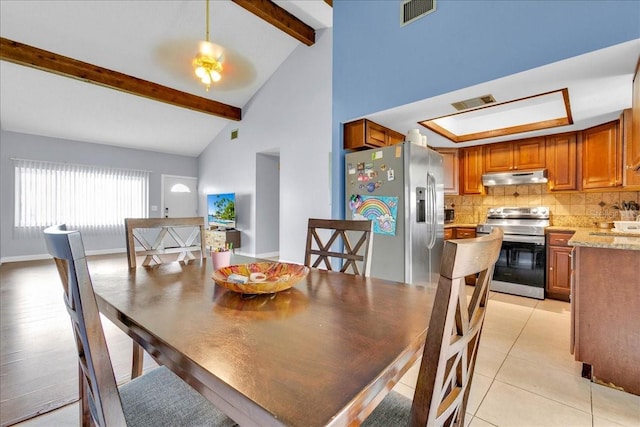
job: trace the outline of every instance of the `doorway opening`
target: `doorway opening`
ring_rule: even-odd
[[[280,155],[279,150],[256,153],[256,217],[255,252],[257,257],[264,258],[277,258],[279,254],[280,214]]]

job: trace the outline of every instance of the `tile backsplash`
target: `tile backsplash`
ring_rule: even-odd
[[[613,206],[621,207],[622,202],[634,201],[640,204],[640,192],[636,191],[594,192],[583,192],[561,193],[549,192],[545,184],[489,187],[486,195],[462,196],[445,196],[445,204],[447,208],[453,207],[455,211],[455,223],[480,223],[485,221],[488,208],[496,207],[513,206],[517,207],[534,206],[547,206],[551,209],[551,225],[562,226],[591,227],[598,221],[612,221],[620,219],[620,211]]]

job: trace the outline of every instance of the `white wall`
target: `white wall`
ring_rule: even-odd
[[[279,254],[279,246],[280,188],[279,169],[280,160],[279,155],[267,154],[257,154],[256,159],[256,211],[260,213],[256,216],[255,231],[255,248],[256,256],[261,257],[272,257]]]
[[[237,252],[256,256],[256,219],[260,214],[256,209],[256,152],[280,152],[280,260],[303,262],[308,217],[330,218],[331,214],[329,164],[331,146],[332,82],[332,29],[316,33],[316,43],[310,47],[300,45],[283,64],[243,110],[242,122],[230,123],[204,151],[199,158],[199,180],[200,206],[205,206],[206,193],[236,192],[237,227],[242,233],[242,246]],[[239,129],[239,139],[230,140],[231,129]]]
[[[14,167],[11,158],[42,160],[145,170],[151,171],[149,179],[149,206],[159,206],[157,211],[149,211],[149,217],[160,217],[161,187],[161,175],[198,176],[198,163],[196,158],[76,141],[11,132],[1,130],[0,138],[0,261],[16,261],[43,258],[48,258],[43,238],[32,239],[15,237],[13,232],[14,210]],[[126,250],[124,227],[123,223],[122,231],[114,234],[99,234],[83,233],[83,239],[87,253],[102,253],[121,252]]]

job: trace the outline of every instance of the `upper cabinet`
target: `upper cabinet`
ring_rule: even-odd
[[[621,139],[619,135],[619,120],[611,122],[582,131],[582,187],[584,190],[616,187],[622,185],[621,161]]]
[[[575,132],[546,136],[546,166],[548,170],[548,188],[552,191],[569,191],[578,189],[577,168],[577,136]]]
[[[395,144],[404,141],[404,135],[393,130],[366,119],[362,119],[344,124],[344,148],[352,150],[371,148],[377,148]]]
[[[625,185],[640,188],[640,56],[638,60],[633,81],[632,96],[632,110],[630,114],[626,110],[624,116],[625,126],[625,132],[623,137],[625,148],[625,158],[624,162],[625,172]],[[629,127],[626,126],[631,122]]]
[[[544,137],[538,137],[517,141],[513,141],[488,145],[484,146],[484,172],[504,172],[518,170],[540,169],[545,167],[545,150],[546,146]]]
[[[459,170],[458,149],[454,148],[437,148],[436,150],[443,156],[443,172],[444,194],[449,195],[455,195],[459,194]]]
[[[459,186],[461,195],[479,195],[484,194],[484,186],[482,185],[483,163],[483,150],[482,146],[473,146],[471,147],[461,148],[459,152],[460,180]]]
[[[623,186],[628,189],[635,190],[640,190],[640,136],[636,138],[633,129],[632,109],[625,109],[620,117],[620,126],[622,143],[623,157],[622,167],[623,179]]]

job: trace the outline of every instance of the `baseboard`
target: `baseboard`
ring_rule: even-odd
[[[51,255],[47,254],[35,254],[33,255],[13,256],[0,258],[0,264],[12,262],[18,262],[51,259]],[[90,251],[86,251],[86,256],[101,255],[105,255],[122,253],[126,253],[126,248],[114,248],[110,249],[96,250]]]
[[[268,258],[279,257],[279,252],[269,252],[267,253],[256,254],[255,257],[256,258]]]

